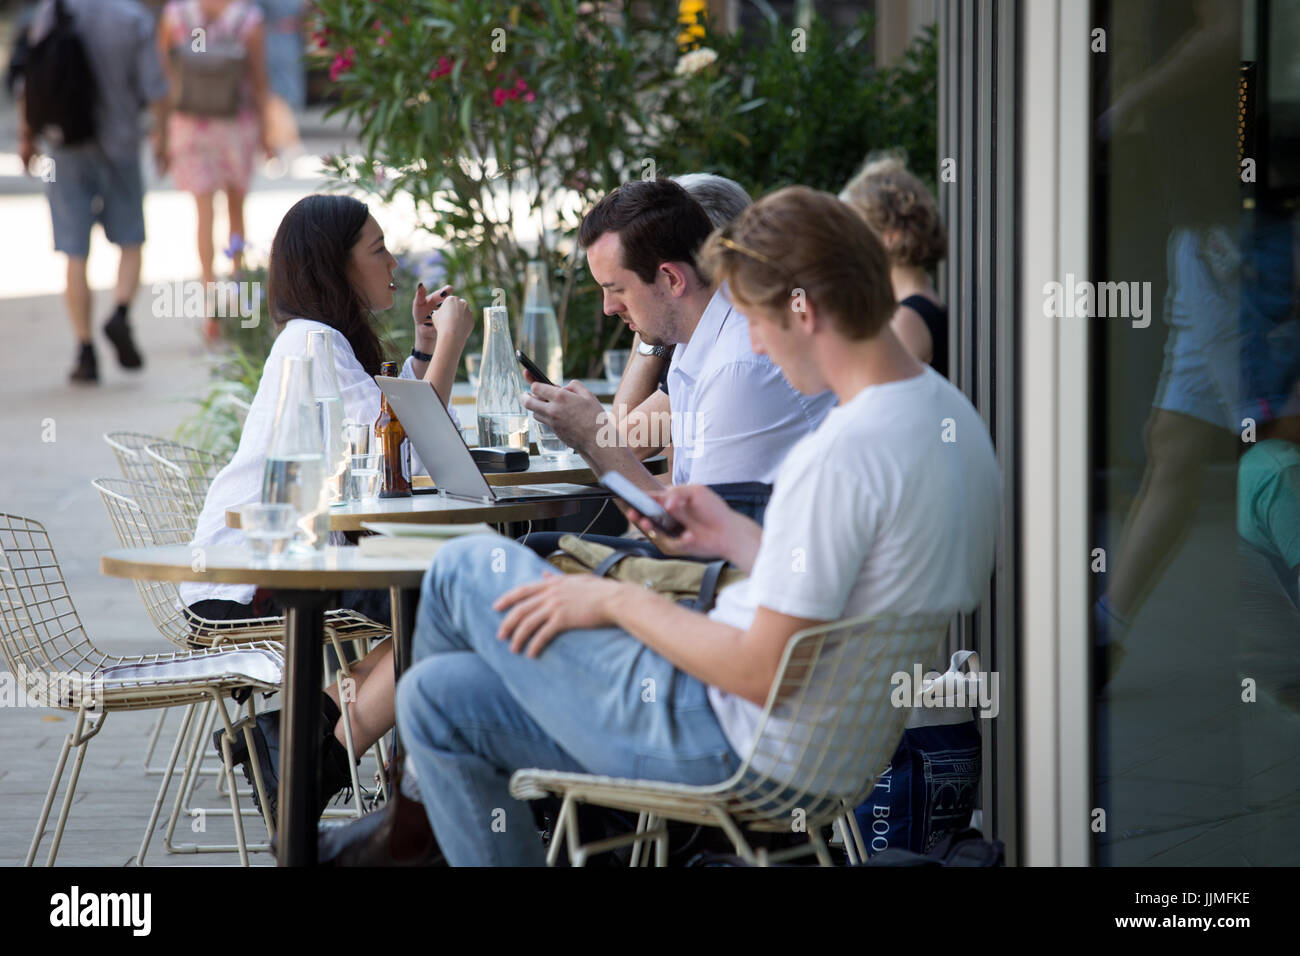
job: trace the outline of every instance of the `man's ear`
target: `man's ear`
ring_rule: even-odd
[[[795,327],[806,334],[812,334],[818,327],[818,317],[815,305],[805,297],[801,297],[801,301],[792,301],[790,314]]]
[[[667,276],[669,283],[668,292],[674,296],[680,296],[686,294],[690,287],[691,276],[689,270],[682,263],[672,262],[664,262],[659,265],[659,272]]]

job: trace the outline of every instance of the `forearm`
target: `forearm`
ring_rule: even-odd
[[[449,334],[439,336],[434,347],[433,356],[429,362],[424,363],[412,358],[413,370],[422,378],[431,383],[445,405],[451,402],[454,379],[459,363],[464,340],[457,341],[455,337]],[[425,365],[424,372],[419,370],[418,365]]]
[[[617,410],[622,409],[626,412],[634,411],[657,391],[660,377],[667,359],[654,356],[641,355],[634,347],[613,400],[613,407]],[[622,421],[622,416],[618,416],[620,426]]]
[[[606,611],[613,624],[631,634],[682,671],[705,683],[762,705],[765,701],[775,673],[770,664],[751,651],[746,642],[747,632],[686,609],[657,592],[624,582],[611,591],[606,603]]]
[[[748,575],[752,573],[761,542],[762,527],[750,517],[732,511],[732,524],[725,541],[726,552],[722,555],[730,563]]]
[[[625,412],[618,425],[621,439],[633,452],[637,458],[643,460],[658,452],[671,443],[671,417],[669,400],[666,394],[656,389],[654,393],[636,408]]]
[[[601,444],[598,433],[597,437],[577,450],[598,477],[612,471],[622,475],[647,492],[663,492],[663,485],[645,467],[637,456],[631,449],[617,445]]]
[[[150,105],[150,110],[152,117],[152,130],[154,135],[165,141],[167,136],[167,126],[170,113],[170,103],[168,98],[164,97],[154,101]]]

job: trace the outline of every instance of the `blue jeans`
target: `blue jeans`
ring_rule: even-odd
[[[417,772],[420,791],[437,841],[451,865],[543,865],[544,851],[529,805],[509,797],[508,784],[514,770],[529,767],[706,785],[726,780],[742,763],[728,743],[708,701],[704,683],[684,673],[620,628],[574,630],[556,637],[535,660],[514,653],[495,636],[503,615],[490,609],[499,594],[541,577],[549,565],[527,548],[498,536],[476,536],[451,540],[438,554],[424,578],[413,645],[413,664],[398,684],[397,725]]]

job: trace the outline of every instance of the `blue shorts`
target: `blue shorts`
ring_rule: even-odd
[[[53,177],[45,184],[52,220],[55,250],[76,258],[88,258],[91,228],[96,221],[100,222],[109,241],[123,247],[142,245],[145,238],[143,207],[144,186],[138,156],[114,157],[106,155],[96,144],[92,146],[50,150]]]

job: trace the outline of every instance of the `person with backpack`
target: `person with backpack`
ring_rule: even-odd
[[[253,171],[254,157],[259,148],[270,159],[275,153],[269,146],[265,121],[268,90],[263,18],[259,8],[248,0],[174,0],[163,9],[158,28],[158,49],[171,89],[172,111],[168,128],[167,159],[177,187],[192,194],[197,205],[197,239],[201,277],[211,302],[215,297],[214,248],[214,198],[217,191],[225,192],[229,223],[229,244],[226,250],[236,276],[242,268],[245,230],[244,203]],[[209,343],[220,338],[220,324],[213,308],[208,309],[204,331]]]
[[[144,239],[143,182],[139,153],[143,136],[139,114],[147,103],[152,110],[155,134],[164,127],[167,115],[166,84],[153,42],[154,20],[135,0],[41,0],[28,30],[18,86],[19,156],[29,170],[38,154],[46,155],[40,171],[50,206],[55,250],[67,256],[66,304],[79,347],[70,380],[81,384],[98,382],[98,369],[91,328],[91,295],[86,274],[92,225],[99,221],[109,241],[121,248],[113,314],[103,328],[124,369],[139,369],[144,364],[130,330],[128,313],[139,284]]]

